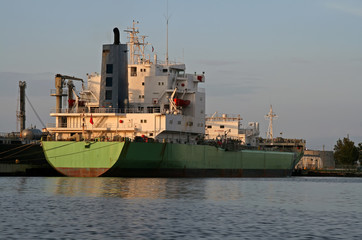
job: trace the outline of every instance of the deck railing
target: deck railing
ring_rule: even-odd
[[[73,109],[68,108],[64,108],[60,109],[52,108],[49,113],[80,113],[78,114],[87,113],[160,113],[160,107],[138,107],[136,108],[127,108],[123,109],[117,108],[91,108],[90,110],[87,108],[71,108]]]
[[[206,121],[231,121],[242,120],[242,118],[237,114],[214,114],[212,115],[206,115]]]
[[[4,132],[0,132],[0,138],[15,139],[20,137],[20,133],[18,132],[12,132],[8,133]]]
[[[114,123],[107,123],[100,125],[102,126],[98,126],[95,124],[91,124],[87,121],[86,120],[84,127],[84,128],[89,130],[90,129],[97,129],[112,128],[116,128],[116,124]],[[58,124],[58,128],[79,129],[81,129],[83,128],[82,124],[74,124],[60,123],[62,124]],[[46,127],[49,128],[57,128],[56,123],[47,123]]]

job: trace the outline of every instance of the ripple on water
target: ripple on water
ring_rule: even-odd
[[[0,181],[0,215],[0,229],[1,239],[112,239],[116,238],[135,239],[360,239],[362,216],[361,202],[362,196],[360,189],[361,179],[337,178],[296,178],[274,179],[176,179],[90,178],[10,178],[2,177]]]

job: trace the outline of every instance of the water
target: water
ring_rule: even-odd
[[[0,239],[362,239],[362,178],[293,178],[271,179],[198,179],[118,178],[72,178],[0,177]]]

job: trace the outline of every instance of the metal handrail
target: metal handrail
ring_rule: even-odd
[[[46,127],[49,128],[63,128],[76,129],[80,129],[84,126],[81,124],[71,125],[65,123],[61,123],[56,126],[56,123],[47,123]],[[115,123],[107,123],[103,124],[100,126],[96,126],[86,122],[85,124],[84,127],[89,129],[90,128],[96,129],[103,128],[114,128],[118,125]]]
[[[88,108],[72,108],[74,109],[64,108],[60,109],[52,108],[49,113],[76,113],[80,114],[85,113],[160,113],[160,107],[149,108],[145,107],[143,109],[137,108],[127,108],[123,109],[115,108],[101,108],[91,109],[91,111],[90,112]]]

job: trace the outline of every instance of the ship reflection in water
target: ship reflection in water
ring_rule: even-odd
[[[187,179],[148,178],[65,178],[61,177],[52,179],[54,180],[53,187],[49,189],[56,195],[76,196],[79,197],[83,196],[90,197],[116,197],[128,199],[135,199],[139,198],[150,199],[177,199],[182,196],[187,198],[202,199],[208,198],[205,195],[205,189],[207,186],[207,182],[203,181]]]
[[[243,198],[242,189],[237,187],[237,182],[229,180],[227,185],[215,183],[215,181],[209,181],[200,179],[154,178],[61,178],[52,178],[54,186],[48,189],[56,195],[60,195],[80,197],[115,197],[127,199],[197,199],[204,200],[206,199],[219,201],[222,200],[237,200]],[[271,185],[271,190],[273,190]]]

